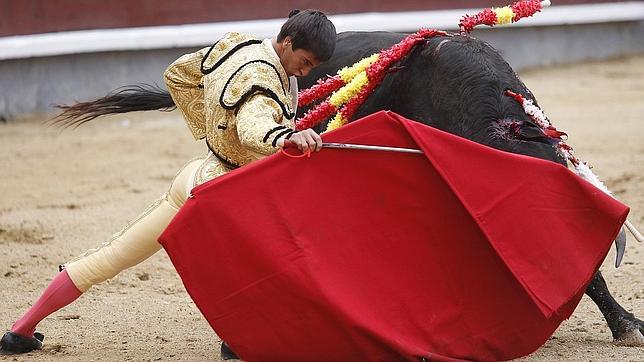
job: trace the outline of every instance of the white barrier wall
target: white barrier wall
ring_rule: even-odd
[[[95,98],[123,85],[141,83],[155,83],[162,85],[161,75],[166,66],[181,55],[212,43],[228,30],[242,31],[266,37],[276,34],[283,19],[271,20],[142,28],[81,31],[0,38],[0,120],[8,120],[34,113],[47,113],[53,111],[53,105]],[[512,25],[494,28],[477,28],[471,35],[488,42],[500,51],[507,61],[516,69],[644,53],[644,2],[628,2],[624,3],[562,6],[548,8],[534,17]],[[454,31],[460,17],[466,13],[473,14],[477,9],[405,13],[340,15],[331,17],[339,31],[361,30],[415,31],[422,26]]]

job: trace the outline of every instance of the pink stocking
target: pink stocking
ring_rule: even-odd
[[[66,270],[63,270],[53,279],[33,306],[18,320],[13,325],[11,331],[20,335],[27,337],[32,337],[37,324],[46,317],[63,307],[71,303],[75,300],[82,294],[71,280]]]

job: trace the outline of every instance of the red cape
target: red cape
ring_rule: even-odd
[[[358,143],[422,149],[425,155],[377,151],[325,149],[309,158],[291,159],[282,154],[274,155],[197,187],[160,239],[189,293],[217,334],[243,359],[253,361],[321,361],[451,359],[498,360],[524,356],[536,350],[574,310],[593,274],[599,268],[629,209],[556,163],[499,151],[411,121],[390,112],[379,112],[324,136],[326,142]]]

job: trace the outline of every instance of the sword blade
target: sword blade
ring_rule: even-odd
[[[359,150],[380,151],[411,153],[422,154],[423,152],[422,150],[416,149],[403,148],[395,147],[382,146],[366,145],[357,144],[339,143],[323,143],[323,148],[349,149]]]

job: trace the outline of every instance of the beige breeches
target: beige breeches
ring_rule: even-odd
[[[161,247],[157,240],[161,234],[186,200],[191,189],[196,185],[228,171],[211,156],[190,161],[175,177],[168,192],[164,194],[137,218],[132,221],[121,231],[114,235],[112,239],[95,249],[90,250],[80,256],[75,260],[65,265],[68,274],[78,289],[83,292],[87,291],[90,287],[113,277],[123,270],[133,266],[143,261],[158,251]]]

